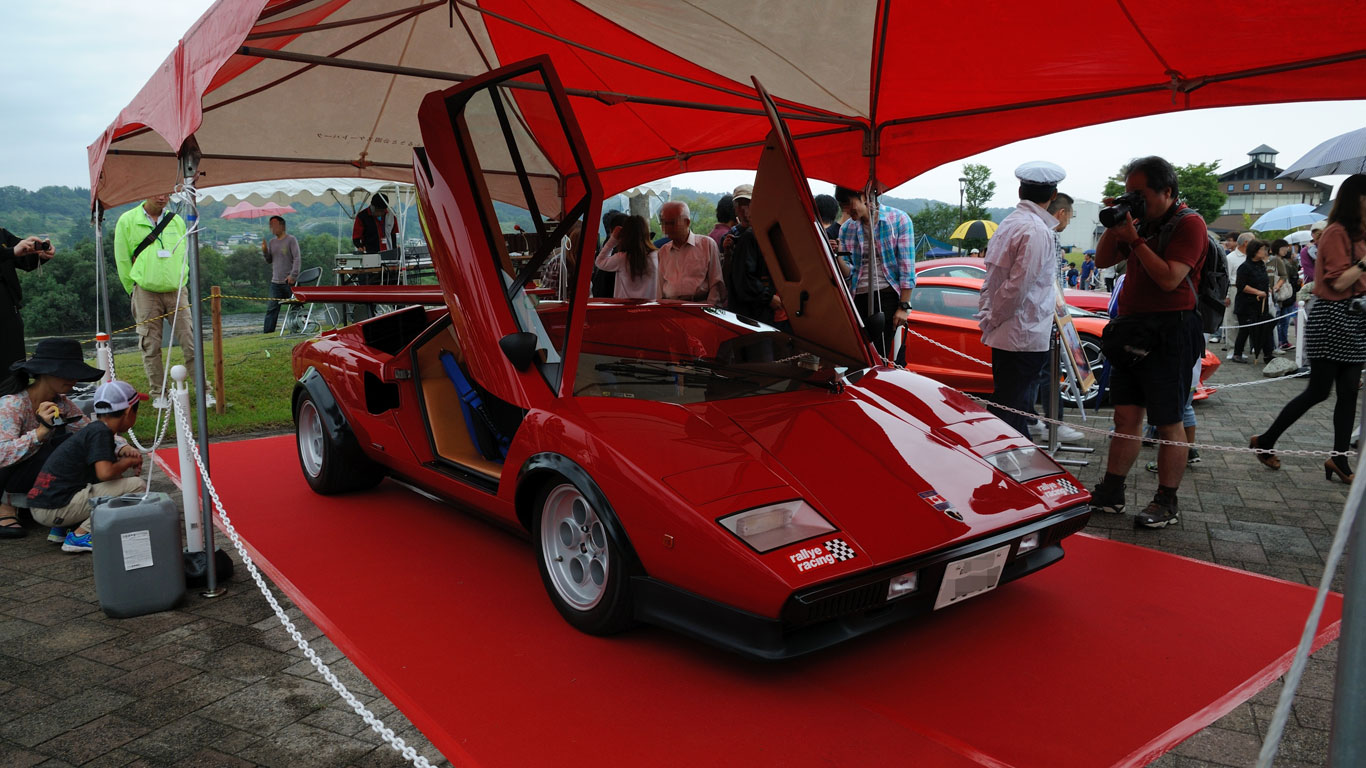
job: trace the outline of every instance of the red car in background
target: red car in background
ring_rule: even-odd
[[[858,320],[817,222],[808,184],[774,104],[758,89],[773,126],[760,155],[751,218],[760,250],[791,321],[787,331],[698,302],[589,299],[588,287],[603,192],[558,78],[542,56],[426,96],[418,114],[424,146],[414,152],[419,211],[440,286],[374,286],[363,291],[399,303],[442,302],[438,308],[411,306],[318,336],[295,347],[293,407],[302,475],[321,495],[364,489],[390,475],[527,536],[550,603],[569,624],[589,634],[611,634],[644,620],[756,657],[781,658],[804,654],[913,616],[949,607],[1061,560],[1063,540],[1087,524],[1090,497],[1084,486],[1033,444],[960,392],[905,370],[881,365]],[[578,230],[565,300],[532,297],[531,282],[565,236]],[[517,208],[539,236],[526,264],[513,264],[501,231]],[[335,287],[295,289],[304,301],[357,301],[357,290]],[[478,542],[446,542],[438,552],[414,551],[414,557],[459,557]]]
[[[991,369],[962,356],[966,355],[990,363],[992,350],[982,343],[980,327],[974,318],[983,281],[980,276],[935,277],[917,263],[917,281],[913,291],[908,328],[962,354],[957,354],[912,335],[907,342],[906,368],[963,391],[978,394],[990,394],[994,389]],[[1100,341],[1109,317],[1088,312],[1070,303],[1068,308],[1097,381],[1103,381],[1104,361]],[[1199,385],[1194,396],[1196,400],[1206,399],[1214,390],[1205,384],[1221,363],[1217,354],[1207,350],[1203,357]],[[1104,395],[1102,388],[1098,386],[1082,396],[1082,403],[1089,411],[1099,405]],[[952,265],[952,269],[971,272],[973,265]],[[1064,388],[1063,401],[1070,402],[1075,398]]]
[[[986,273],[983,257],[947,257],[917,261],[915,266],[917,277],[959,277],[985,279]],[[1098,291],[1086,291],[1068,288],[1064,292],[1064,300],[1071,306],[1099,315],[1108,316],[1111,293]]]

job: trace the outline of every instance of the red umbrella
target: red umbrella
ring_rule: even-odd
[[[269,216],[282,215],[288,213],[298,212],[290,206],[282,206],[273,202],[268,202],[263,205],[254,205],[247,201],[243,201],[226,209],[220,217],[227,219],[251,219]]]

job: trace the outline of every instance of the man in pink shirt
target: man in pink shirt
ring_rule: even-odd
[[[685,202],[671,201],[660,209],[660,223],[664,233],[671,239],[657,251],[660,285],[659,298],[701,301],[718,304],[724,300],[722,273],[717,245],[709,236],[691,233],[691,213]]]

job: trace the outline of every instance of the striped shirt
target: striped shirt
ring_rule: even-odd
[[[849,219],[842,226],[839,233],[840,249],[849,252],[853,271],[849,279],[856,293],[867,292],[870,276],[879,286],[888,284],[899,291],[913,289],[915,282],[914,259],[914,236],[912,220],[905,212],[880,204],[877,225],[877,244],[883,268],[879,273],[865,274],[865,228],[859,220]]]

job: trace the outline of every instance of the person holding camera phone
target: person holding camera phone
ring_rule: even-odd
[[[6,250],[5,255],[13,257],[0,259],[0,283],[4,284],[0,292],[0,395],[6,395],[17,391],[21,386],[10,372],[10,365],[25,358],[24,328],[20,310],[22,303],[22,290],[16,270],[32,271],[56,254],[50,241],[34,236],[20,238],[0,227],[0,242]]]
[[[0,397],[0,490],[13,494],[27,494],[48,455],[67,437],[88,425],[90,421],[67,396],[78,382],[97,381],[104,372],[85,363],[80,343],[73,338],[41,339],[31,358],[14,363],[11,368],[19,385],[19,392]],[[0,503],[0,538],[18,538],[26,534],[12,506]]]
[[[1348,451],[1355,420],[1360,379],[1366,359],[1366,175],[1356,173],[1341,184],[1325,229],[1317,241],[1316,277],[1313,290],[1314,298],[1303,333],[1305,349],[1310,368],[1308,388],[1285,405],[1268,430],[1252,438],[1249,447],[1263,450],[1256,457],[1266,468],[1279,469],[1280,461],[1271,450],[1282,433],[1336,388],[1337,395],[1333,415],[1333,451]],[[1325,462],[1325,478],[1352,482],[1354,475],[1346,456],[1338,455]]]
[[[1203,217],[1179,201],[1176,169],[1163,158],[1153,156],[1136,159],[1124,169],[1126,193],[1117,199],[1106,199],[1100,222],[1108,227],[1097,244],[1096,263],[1103,268],[1125,261],[1125,286],[1116,303],[1116,315],[1105,328],[1103,343],[1111,367],[1110,384],[1116,431],[1131,438],[1110,441],[1105,476],[1092,492],[1092,508],[1107,513],[1123,513],[1126,496],[1125,480],[1141,448],[1140,434],[1145,410],[1161,439],[1182,443],[1186,439],[1181,415],[1189,394],[1194,363],[1204,352],[1204,336],[1196,310],[1201,268],[1210,243]],[[1187,446],[1162,444],[1158,450],[1158,489],[1152,501],[1135,519],[1135,527],[1160,528],[1179,522],[1177,492],[1187,465]]]

